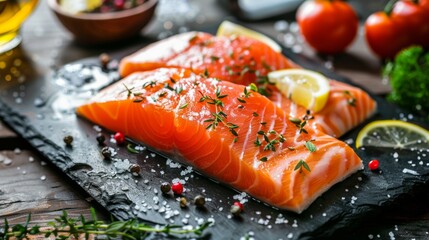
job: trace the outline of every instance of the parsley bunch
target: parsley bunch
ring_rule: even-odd
[[[418,46],[414,46],[406,49],[399,53],[393,62],[389,62],[384,69],[384,73],[389,77],[392,91],[388,97],[389,100],[404,108],[419,112],[423,112],[429,113],[429,52]]]

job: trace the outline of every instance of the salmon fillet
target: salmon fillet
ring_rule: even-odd
[[[253,39],[241,36],[237,37],[215,37],[207,33],[193,32],[177,35],[150,45],[131,55],[124,58],[120,64],[120,75],[126,76],[134,72],[150,70],[162,67],[173,67],[191,69],[195,74],[206,75],[223,80],[245,85],[252,83],[260,83],[260,89],[266,89],[268,97],[287,112],[294,116],[304,116],[306,112],[305,108],[297,106],[286,97],[279,93],[277,89],[269,84],[266,77],[268,72],[281,69],[300,67],[279,53],[275,52],[268,46],[263,43]],[[315,119],[313,127],[335,137],[339,137],[371,116],[376,111],[376,103],[367,93],[360,89],[346,84],[331,80],[331,91],[326,107],[320,112],[314,114]]]
[[[299,128],[296,119],[291,119],[288,113],[264,96],[243,85],[233,83],[195,74],[189,70],[173,68],[160,68],[155,70],[135,73],[101,91],[86,104],[77,108],[77,113],[95,123],[111,130],[122,132],[131,138],[142,142],[155,149],[171,156],[176,156],[187,164],[193,166],[202,173],[238,190],[244,191],[255,197],[275,207],[300,213],[306,208],[319,196],[330,187],[363,167],[360,159],[348,145],[328,135],[314,129],[310,126],[315,120],[300,119],[309,123]],[[315,147],[316,151],[310,151],[310,145]]]

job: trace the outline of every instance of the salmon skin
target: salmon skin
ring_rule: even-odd
[[[258,83],[260,91],[266,95],[280,107],[294,116],[303,116],[307,110],[294,104],[269,83],[267,79],[268,72],[287,68],[299,68],[299,66],[279,53],[275,52],[268,46],[256,40],[242,36],[234,37],[215,37],[207,33],[191,32],[174,36],[150,45],[131,55],[124,58],[120,64],[120,75],[125,76],[137,71],[145,71],[163,67],[187,68],[197,74],[204,75],[240,84],[247,85],[251,83]],[[360,89],[346,84],[331,80],[331,91],[325,108],[320,112],[314,114],[315,119],[313,127],[334,137],[339,137],[355,127],[375,113],[376,109],[376,102],[365,92]]]
[[[243,191],[275,207],[300,213],[310,205],[315,199],[332,186],[363,167],[360,159],[348,145],[328,135],[314,129],[310,126],[314,119],[294,119],[285,111],[253,88],[195,74],[189,70],[172,68],[160,68],[155,70],[135,73],[104,89],[86,104],[77,108],[77,113],[95,123],[113,131],[118,131],[161,152],[178,157],[205,175],[222,182],[238,190]]]

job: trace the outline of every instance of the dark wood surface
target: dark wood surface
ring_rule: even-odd
[[[27,215],[31,212],[35,223],[43,224],[51,220],[63,210],[67,210],[73,217],[81,214],[88,216],[90,207],[96,207],[103,218],[109,215],[91,201],[87,194],[80,190],[78,186],[67,179],[53,166],[42,158],[19,137],[0,122],[0,218],[7,217],[11,223],[24,222]],[[139,42],[155,40],[159,32],[159,22],[154,21],[144,32],[145,35],[115,46],[86,47],[77,45],[70,34],[62,27],[49,10],[44,1],[40,1],[39,5],[34,13],[26,22],[21,30],[24,39],[19,54],[19,59],[27,59],[26,63],[18,67],[24,75],[38,74],[43,75],[48,74],[55,68],[76,60],[83,58],[96,56],[103,52],[113,52],[126,49],[132,51],[139,48]],[[427,228],[425,226],[429,225],[429,208],[427,204],[429,198],[425,193],[417,199],[394,209],[390,209],[378,219],[363,225],[366,230],[356,236],[360,238],[373,238],[387,239],[392,234],[398,239],[424,239],[429,237]],[[361,33],[347,53],[334,57],[334,69],[338,72],[378,94],[386,93],[389,89],[382,81],[380,74],[381,66],[379,61],[368,51]],[[213,5],[212,11],[205,16],[205,24],[209,25],[217,23],[219,19],[229,14],[211,1],[207,1],[203,4]],[[280,37],[280,33],[274,31],[273,26],[274,20],[257,23],[251,23],[250,26],[273,37]],[[324,58],[316,54],[304,45],[303,54],[323,64]],[[3,82],[7,68],[0,71],[0,77]]]

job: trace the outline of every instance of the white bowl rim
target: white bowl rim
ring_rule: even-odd
[[[47,0],[48,5],[55,11],[70,18],[73,18],[87,20],[100,20],[119,19],[124,18],[138,14],[144,12],[153,7],[157,4],[158,0],[148,0],[144,3],[133,8],[128,9],[115,12],[99,13],[83,13],[73,14],[63,10],[59,4],[58,5],[58,0]]]

